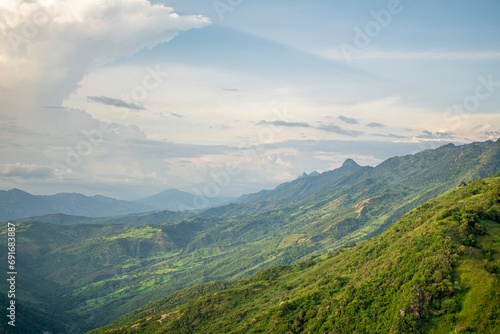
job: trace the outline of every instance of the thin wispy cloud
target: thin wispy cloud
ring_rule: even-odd
[[[12,164],[0,164],[0,176],[13,177],[18,177],[22,179],[44,179],[52,177],[52,169],[47,166],[42,166],[34,164],[29,164],[16,163]]]
[[[374,59],[391,59],[414,60],[500,60],[500,52],[494,51],[485,51],[481,52],[467,51],[428,51],[424,52],[367,52],[367,54],[361,56],[364,57]]]
[[[399,135],[393,134],[373,134],[371,135],[380,137],[389,138],[395,138],[402,139],[407,137]]]
[[[290,127],[309,127],[309,124],[305,122],[289,122],[280,120],[272,121],[266,121],[262,120],[257,123],[257,125],[264,125],[262,124],[269,125],[277,126]]]
[[[49,109],[57,109],[61,110],[65,109],[64,107],[60,106],[42,106],[42,108]]]
[[[356,137],[360,136],[364,134],[364,132],[355,130],[350,130],[342,128],[341,127],[334,124],[330,124],[328,125],[324,125],[317,127],[317,129],[328,132],[335,133],[351,137]]]
[[[337,118],[341,121],[348,124],[357,124],[360,122],[356,119],[347,117],[343,115],[341,115]]]
[[[144,110],[146,109],[142,106],[137,104],[132,103],[128,103],[125,101],[120,99],[112,98],[104,96],[88,96],[87,98],[90,100],[101,104],[125,108],[137,110]]]
[[[453,133],[447,132],[432,132],[428,130],[424,130],[421,134],[416,135],[415,138],[420,139],[449,139],[453,138]]]
[[[373,122],[366,124],[367,127],[371,127],[373,128],[377,127],[381,128],[386,126],[385,125],[377,122]]]
[[[440,50],[420,51],[370,51],[366,50],[355,54],[355,59],[392,60],[403,60],[407,61],[414,60],[419,60],[424,61],[441,60],[445,61],[450,60],[467,60],[471,61],[478,60],[500,60],[500,51],[444,51]],[[333,49],[318,53],[318,55],[328,59],[337,60],[345,60],[345,55],[337,49]]]
[[[485,135],[495,138],[499,138],[500,136],[500,130],[496,130],[498,131],[487,131],[486,130]]]
[[[179,118],[183,118],[183,116],[172,112],[169,112],[171,116],[173,116]]]

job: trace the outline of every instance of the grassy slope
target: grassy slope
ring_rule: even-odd
[[[500,178],[481,180],[430,201],[406,215],[380,236],[361,242],[358,246],[287,266],[279,266],[263,271],[228,288],[221,286],[221,290],[204,294],[177,307],[173,301],[190,295],[190,291],[182,291],[146,307],[95,333],[324,333],[390,333],[413,332],[440,333],[500,333],[500,285],[498,281],[500,270]]]

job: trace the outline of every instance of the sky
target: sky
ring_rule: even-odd
[[[233,197],[275,187],[304,173],[336,169],[349,157],[360,164],[374,166],[390,157],[411,154],[450,143],[461,144],[500,138],[500,1],[418,0],[363,1],[359,0],[161,0],[85,0],[8,0],[0,2],[0,190],[17,188],[36,194],[71,192],[133,200],[174,188],[211,199],[218,196]]]

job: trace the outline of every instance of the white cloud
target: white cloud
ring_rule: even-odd
[[[415,135],[412,140],[415,141],[450,139],[457,142],[463,142],[493,140],[498,139],[498,133],[497,129],[500,128],[500,114],[482,114],[478,113],[474,114],[458,114],[446,111],[437,114],[433,117],[420,123],[416,123],[413,129]]]
[[[31,98],[37,98],[38,102],[47,101],[58,103],[77,87],[77,83],[93,68],[114,61],[123,56],[129,56],[144,48],[151,48],[157,44],[171,40],[179,31],[202,27],[210,23],[207,17],[199,16],[181,16],[173,12],[172,8],[151,4],[146,0],[121,0],[107,1],[91,0],[85,1],[69,0],[54,2],[52,6],[47,5],[47,1],[39,1],[27,2],[19,0],[11,0],[0,3],[0,15],[3,19],[0,24],[0,69],[2,73],[0,86],[25,90]]]
[[[43,179],[52,177],[52,171],[51,167],[47,166],[42,166],[34,164],[27,164],[16,163],[12,164],[0,164],[0,176],[5,177],[14,177],[24,179]]]
[[[82,109],[61,107],[62,101],[77,88],[84,76],[98,67],[132,55],[145,48],[151,48],[160,43],[167,42],[176,36],[179,32],[208,25],[210,19],[197,15],[177,15],[172,8],[152,4],[146,0],[90,0],[32,1],[8,0],[0,2],[0,128],[2,132],[0,163],[0,176],[4,187],[23,183],[29,190],[42,189],[50,182],[55,190],[72,191],[79,188],[100,187],[107,182],[111,187],[119,182],[126,184],[144,182],[150,185],[165,183],[165,167],[160,157],[142,161],[144,155],[138,145],[127,146],[131,141],[142,142],[147,146],[152,146],[142,131],[134,124],[122,125],[103,122]],[[163,152],[177,152],[182,149],[175,147],[163,147]],[[53,167],[55,163],[65,167],[58,169]],[[116,95],[115,102],[122,97]]]

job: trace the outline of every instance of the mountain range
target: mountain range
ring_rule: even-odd
[[[78,193],[60,193],[53,195],[33,195],[27,192],[15,188],[7,191],[0,190],[0,220],[11,220],[43,215],[56,214],[90,217],[108,217],[145,212],[166,210],[169,211],[182,211],[182,208],[193,207],[193,202],[196,196],[186,192],[175,189],[170,189],[149,197],[133,201],[118,200],[113,198],[97,195],[89,197]],[[231,200],[231,198],[213,198],[209,203],[197,206],[196,207],[202,209],[208,206],[214,206]]]
[[[317,171],[309,174],[304,173],[294,181],[285,183],[277,187],[275,191],[269,190],[264,190],[256,194],[244,195],[239,198],[221,197],[210,198],[208,203],[197,201],[195,195],[187,192],[175,189],[169,189],[148,197],[132,201],[119,200],[99,195],[87,196],[77,193],[60,193],[53,195],[34,195],[16,188],[6,191],[0,189],[0,221],[25,219],[43,221],[65,224],[80,223],[94,223],[101,220],[91,219],[108,217],[107,222],[113,221],[113,217],[131,215],[154,211],[164,211],[164,215],[156,222],[169,221],[174,221],[180,217],[192,217],[194,213],[186,213],[182,216],[173,212],[187,211],[187,209],[198,210],[233,202],[237,203],[252,202],[266,199],[266,195],[275,197],[279,195],[279,189],[288,189],[287,185],[302,179],[320,175]],[[359,167],[353,160],[348,159],[337,172],[344,173],[346,165],[353,163]],[[312,188],[321,185],[307,182],[307,186]]]
[[[90,197],[76,193],[60,193],[53,195],[33,195],[19,189],[13,189],[6,191],[0,191],[0,220],[9,220],[47,214],[58,213],[87,216],[93,217],[119,215],[136,212],[147,211],[146,207],[142,205],[127,201],[122,201],[111,198],[98,195]]]
[[[498,278],[500,271],[500,178],[476,181],[425,203],[404,216],[381,235],[358,243],[352,248],[341,248],[318,257],[312,257],[291,265],[280,265],[260,272],[247,279],[209,283],[180,291],[150,304],[93,333],[292,333],[497,333],[500,329],[500,284]]]
[[[353,159],[347,159],[340,168],[322,173],[314,172],[309,174],[304,173],[294,181],[284,183],[272,190],[263,190],[254,194],[244,195],[237,199],[234,203],[252,203],[264,201],[273,201],[286,199],[309,192],[326,184],[333,181],[344,174],[355,170],[360,167]]]
[[[18,302],[29,319],[30,328],[23,333],[37,333],[44,330],[56,333],[70,327],[76,333],[106,325],[132,311],[113,331],[125,326],[124,332],[146,327],[148,316],[166,323],[165,327],[150,327],[151,333],[163,330],[174,333],[203,332],[245,332],[253,322],[257,329],[273,328],[272,332],[340,331],[331,315],[334,309],[352,331],[366,332],[371,320],[381,316],[383,325],[372,332],[422,331],[428,326],[413,311],[420,315],[438,312],[447,303],[453,304],[449,322],[457,326],[458,308],[469,300],[464,293],[457,301],[445,301],[455,297],[425,289],[435,283],[446,290],[459,273],[449,270],[427,281],[417,281],[418,275],[436,272],[436,268],[424,261],[432,252],[446,252],[459,247],[442,249],[447,241],[472,243],[457,255],[475,255],[471,272],[477,271],[476,264],[483,263],[482,250],[490,246],[493,276],[496,269],[497,228],[489,222],[478,221],[488,232],[484,239],[464,240],[433,225],[441,209],[426,203],[421,209],[427,214],[412,217],[407,226],[392,225],[407,213],[438,196],[465,185],[442,206],[461,205],[471,209],[485,195],[484,209],[476,213],[480,218],[495,221],[495,216],[481,216],[484,210],[495,212],[498,199],[494,189],[497,180],[475,181],[500,172],[500,140],[456,146],[451,144],[410,155],[388,159],[376,167],[360,166],[350,159],[338,169],[297,179],[274,189],[243,197],[230,204],[189,213],[165,211],[104,218],[91,218],[56,215],[26,219],[16,222],[20,237],[17,255],[20,273]],[[378,300],[373,293],[386,279],[399,289],[389,296],[398,300],[394,307],[389,300]],[[325,299],[322,290],[312,296],[307,295],[308,286],[313,293],[324,276],[329,279],[323,284],[335,294]],[[417,236],[422,239],[415,257],[404,252],[415,245],[405,243]],[[359,278],[378,277],[378,272],[385,273],[376,281],[370,282],[366,290],[360,289]],[[473,224],[470,231],[462,223],[457,227],[464,236],[478,235]],[[364,309],[373,313],[363,313],[359,326],[347,322]],[[242,293],[247,300],[227,300],[224,292],[234,296]],[[211,300],[215,292],[222,297],[213,303],[200,304],[198,300]],[[393,268],[402,268],[397,277],[388,276]],[[320,313],[330,320],[326,322],[314,322]],[[394,326],[385,326],[402,313],[404,322],[393,320]],[[428,291],[437,304],[424,301]],[[471,321],[464,321],[474,328],[484,328]],[[339,267],[332,268],[339,253]],[[425,239],[420,232],[437,237]],[[216,315],[222,322],[208,321]],[[468,217],[456,214],[460,222]],[[491,298],[478,291],[479,298]],[[2,225],[0,233],[5,234],[7,229]],[[169,300],[156,303],[162,296]],[[456,228],[450,219],[450,231]],[[0,288],[6,289],[6,283],[0,282]],[[226,315],[236,320],[227,322]],[[482,247],[475,251],[473,243]],[[356,246],[356,252],[346,251]],[[499,306],[492,295],[493,305]],[[376,261],[377,266],[366,263]]]

